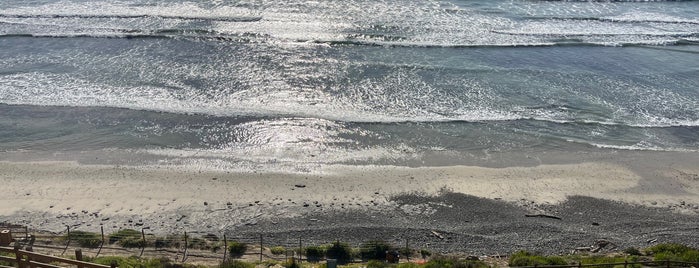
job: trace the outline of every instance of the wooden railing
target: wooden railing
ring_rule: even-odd
[[[76,260],[61,258],[43,254],[32,252],[31,249],[26,250],[22,250],[18,247],[13,248],[5,247],[0,247],[0,253],[7,253],[14,254],[14,257],[2,256],[0,254],[0,261],[14,264],[19,268],[32,268],[36,267],[57,268],[65,268],[61,265],[77,266],[77,268],[117,268],[116,263],[113,262],[110,266],[96,264],[88,262],[82,261],[82,254],[81,250],[76,250]],[[0,265],[0,268],[15,268],[13,267]]]

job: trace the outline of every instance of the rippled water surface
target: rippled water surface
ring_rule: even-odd
[[[699,143],[699,1],[441,1],[419,0],[278,1],[147,1],[143,0],[105,1],[8,1],[0,2],[0,150],[5,152],[32,151],[46,152],[124,150],[160,156],[175,164],[197,163],[203,165],[251,170],[274,166],[290,171],[307,171],[318,165],[337,163],[428,163],[468,164],[471,159],[486,159],[494,152],[573,151],[599,149],[671,151],[698,151]]]

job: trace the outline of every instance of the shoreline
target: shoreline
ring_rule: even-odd
[[[639,232],[652,233],[699,220],[699,167],[692,166],[692,158],[675,161],[653,154],[635,154],[607,161],[497,168],[470,166],[418,167],[328,165],[316,173],[307,174],[226,172],[155,166],[86,165],[75,162],[16,162],[0,161],[0,178],[5,192],[0,199],[0,220],[25,225],[35,229],[59,233],[69,226],[74,230],[97,231],[102,225],[107,233],[126,228],[138,229],[148,227],[155,235],[192,231],[203,233],[267,233],[282,237],[306,234],[321,240],[324,236],[363,239],[381,234],[391,238],[406,232],[419,241],[433,228],[460,239],[484,240],[483,250],[490,248],[512,249],[519,245],[539,244],[520,237],[524,233],[532,232],[546,235],[541,219],[523,219],[523,215],[540,213],[562,216],[564,220],[547,227],[559,229],[551,241],[567,241],[589,227],[590,222],[567,222],[578,215],[608,209],[609,225],[616,226],[604,233],[637,243],[626,228],[649,220],[666,221],[640,228]],[[671,237],[697,238],[693,230],[679,228]],[[504,239],[480,230],[497,227],[495,232],[508,234]],[[481,214],[493,214],[478,220],[463,220]],[[554,251],[554,245],[544,245],[545,251]],[[443,245],[442,250],[454,250],[453,245]],[[617,219],[627,211],[637,212]],[[592,238],[598,233],[588,233]],[[513,240],[504,243],[500,239]]]

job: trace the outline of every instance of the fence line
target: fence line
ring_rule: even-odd
[[[115,261],[109,266],[96,264],[82,261],[82,254],[81,250],[76,250],[76,260],[69,259],[52,256],[33,252],[30,247],[28,250],[21,250],[18,244],[14,248],[4,247],[0,247],[0,252],[15,254],[14,258],[10,257],[0,256],[0,260],[7,262],[16,264],[18,268],[33,267],[38,267],[61,268],[60,266],[50,264],[53,263],[58,263],[77,266],[79,268],[117,268]]]
[[[303,236],[296,238],[286,235],[265,235],[232,237],[223,232],[221,240],[218,235],[208,234],[195,237],[189,232],[158,237],[145,231],[150,229],[146,227],[139,230],[133,230],[133,234],[122,234],[118,232],[105,236],[103,227],[100,233],[92,233],[97,239],[93,247],[83,247],[87,250],[93,252],[96,259],[105,250],[124,252],[140,257],[147,253],[151,256],[166,256],[176,262],[186,262],[192,258],[208,261],[224,262],[236,257],[229,254],[229,242],[235,241],[251,245],[243,255],[237,257],[252,260],[259,258],[261,262],[265,259],[278,260],[287,260],[291,258],[300,261],[322,261],[326,256],[308,256],[305,251],[311,246],[321,246],[341,241],[333,240],[319,241],[318,239],[304,240]],[[41,248],[48,249],[47,252],[66,252],[70,246],[75,248],[80,241],[82,232],[67,226],[65,232],[65,245],[55,238],[61,237],[57,234],[49,235],[41,235],[31,234],[27,227],[15,225],[13,229],[19,232],[12,233],[15,246],[29,245],[33,249]],[[656,262],[633,262],[598,264],[586,264],[551,266],[534,266],[517,268],[569,268],[627,266],[637,264],[648,266],[653,265],[660,267],[678,266],[692,266],[699,267],[699,263],[667,262]],[[391,242],[379,240],[386,243],[399,252],[401,257],[410,261],[411,257],[420,257],[422,247],[411,248],[411,241],[407,239],[398,239],[394,237]],[[372,247],[371,242],[358,243],[346,243],[352,250],[361,252],[365,249]],[[127,247],[121,246],[122,239],[133,239],[137,246]],[[271,252],[272,247],[284,247],[284,254],[275,254]],[[366,256],[354,254],[351,260],[369,260]],[[7,261],[7,257],[0,257],[0,261]],[[45,239],[35,243],[36,238]],[[0,224],[0,229],[8,227]],[[32,257],[23,255],[26,260]],[[189,249],[200,249],[198,251]]]

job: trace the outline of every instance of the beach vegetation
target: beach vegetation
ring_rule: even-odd
[[[432,255],[431,251],[430,251],[426,249],[421,249],[420,252],[422,258],[425,259],[431,256]]]
[[[318,262],[324,257],[326,253],[326,249],[324,247],[320,246],[309,246],[305,248],[305,253],[306,257],[309,262]]]
[[[218,252],[222,247],[222,243],[215,243],[210,246],[210,250],[214,253]]]
[[[300,268],[302,267],[297,261],[296,263],[296,259],[292,258],[283,263],[282,266],[286,268]]]
[[[352,256],[352,249],[347,243],[343,243],[338,241],[336,241],[329,246],[326,251],[326,257],[330,259],[336,259],[338,264],[346,264],[352,261],[353,257]]]
[[[97,248],[102,244],[102,240],[100,235],[96,233],[81,231],[74,231],[64,236],[64,240],[65,239],[76,242],[80,247],[87,248]]]
[[[206,239],[195,237],[190,239],[192,240],[188,242],[188,248],[193,249],[201,249],[208,250],[211,248],[209,244]]]
[[[270,252],[275,255],[281,255],[286,253],[286,248],[282,246],[275,246],[270,248]]]
[[[393,250],[393,247],[385,241],[379,240],[373,240],[375,241],[370,241],[362,245],[360,249],[360,252],[362,260],[386,260],[387,253]]]
[[[398,249],[400,254],[402,258],[403,257],[407,258],[415,256],[415,250],[406,247]]]
[[[510,256],[509,261],[508,259],[509,266],[531,266],[554,265],[567,265],[568,263],[564,258],[557,256],[544,256],[531,253],[527,251],[518,251]]]
[[[375,260],[369,260],[366,265],[366,268],[387,268],[391,267],[391,265],[383,261]]]
[[[14,267],[14,264],[9,262],[4,261],[0,261],[0,266],[3,266]],[[9,257],[15,258],[15,255],[12,253],[0,252],[0,256]]]
[[[652,247],[646,249],[646,253],[647,252],[652,255],[655,261],[671,261],[688,262],[699,263],[699,250],[684,245],[672,243],[665,243],[663,244],[659,244]]]
[[[228,251],[230,256],[236,258],[238,258],[244,255],[247,250],[248,246],[247,244],[241,242],[233,241],[228,244]]]
[[[230,260],[225,262],[224,262],[218,267],[223,268],[253,268],[256,266],[255,265],[251,263],[238,260]]]
[[[624,251],[623,252],[629,255],[634,256],[642,256],[642,254],[638,248],[632,247],[631,247],[624,249]]]
[[[122,247],[127,248],[143,248],[149,245],[147,242],[142,236],[142,232],[136,230],[130,229],[123,229],[109,235],[108,238],[109,244],[113,244],[115,243]]]
[[[167,235],[169,236],[161,237],[156,237],[153,242],[153,246],[156,248],[180,248],[182,245],[184,240],[184,236],[180,235]]]
[[[601,268],[621,268],[625,267],[629,268],[639,268],[643,266],[639,264],[623,264],[626,262],[634,262],[638,261],[638,256],[634,256],[608,255],[591,255],[589,256],[573,256],[570,258],[574,261],[583,265],[594,265]],[[603,265],[606,264],[613,264],[618,262],[618,265]]]
[[[94,263],[105,265],[109,265],[114,261],[118,267],[128,267],[151,268],[202,268],[205,266],[200,266],[188,264],[173,263],[170,259],[166,258],[155,258],[151,259],[145,258],[140,258],[136,256],[127,257],[115,256],[103,256],[105,257],[90,258],[86,258],[87,261]]]
[[[424,266],[424,268],[488,268],[489,266],[485,262],[478,260],[466,260],[453,256],[440,255],[436,255],[428,262]]]

